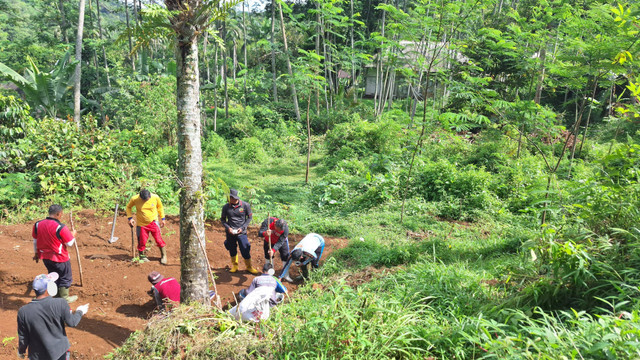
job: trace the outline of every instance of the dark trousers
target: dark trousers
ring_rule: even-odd
[[[288,238],[285,241],[284,245],[278,250],[280,254],[280,257],[283,262],[285,262],[288,260],[290,253]],[[269,252],[269,244],[266,240],[263,243],[264,255],[265,253],[265,259],[270,259]]]
[[[70,260],[63,262],[55,262],[51,260],[47,259],[43,259],[43,262],[49,273],[54,272],[58,273],[59,277],[55,284],[59,287],[70,287],[72,283],[72,276],[71,265]]]
[[[226,240],[224,243],[225,248],[229,251],[230,256],[233,257],[237,255],[237,249],[239,246],[241,254],[244,259],[251,259],[250,249],[251,245],[246,234],[235,235],[227,233],[226,236]]]

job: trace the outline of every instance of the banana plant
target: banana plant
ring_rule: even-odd
[[[71,50],[68,50],[63,58],[57,62],[53,69],[48,72],[41,72],[31,57],[27,57],[28,65],[24,72],[24,77],[4,64],[0,62],[0,77],[4,77],[12,82],[25,93],[25,99],[34,111],[55,118],[58,116],[60,110],[66,106],[64,101],[67,94],[73,85],[75,65],[76,61],[71,59]]]

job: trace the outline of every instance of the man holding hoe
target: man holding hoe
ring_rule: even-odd
[[[285,220],[274,217],[269,217],[263,221],[257,235],[264,238],[264,243],[263,245],[266,263],[271,264],[276,251],[280,251],[280,257],[283,263],[284,264],[289,258],[289,243],[288,239],[289,231],[288,225]],[[287,276],[283,279],[292,283],[291,278]]]
[[[166,226],[165,217],[162,203],[158,195],[149,193],[149,190],[144,189],[138,194],[133,196],[130,200],[126,208],[129,224],[132,228],[137,222],[136,233],[138,241],[138,248],[140,262],[147,262],[148,260],[145,251],[147,241],[150,232],[154,239],[160,249],[161,255],[160,264],[167,265],[167,256],[165,246],[166,245],[162,238],[160,227]],[[133,220],[132,211],[132,207],[136,207],[136,220]],[[157,221],[161,218],[161,222]]]
[[[49,273],[57,273],[58,277],[54,280],[57,286],[57,294],[69,303],[71,303],[77,300],[77,296],[69,296],[69,288],[72,283],[72,273],[70,259],[67,247],[74,246],[76,231],[70,231],[60,220],[63,214],[62,207],[56,204],[49,206],[48,217],[35,223],[32,230],[32,235],[35,255],[33,259],[38,263],[41,258]]]

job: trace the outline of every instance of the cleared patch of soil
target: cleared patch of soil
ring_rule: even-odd
[[[162,229],[163,238],[167,244],[169,262],[166,266],[159,263],[160,252],[151,238],[148,244],[150,262],[139,264],[131,263],[131,231],[123,214],[119,215],[116,222],[115,236],[120,239],[112,244],[108,244],[113,216],[98,216],[92,209],[73,214],[82,266],[84,283],[80,285],[80,276],[74,248],[70,252],[74,281],[69,293],[80,298],[70,306],[74,309],[81,304],[90,303],[89,312],[76,328],[67,328],[73,359],[93,359],[100,358],[124,342],[131,333],[144,328],[147,321],[153,314],[154,303],[147,293],[150,287],[147,274],[155,269],[167,277],[180,278],[179,248],[179,218],[167,216],[167,226]],[[15,358],[18,340],[16,316],[19,308],[31,301],[34,295],[29,286],[35,276],[46,271],[45,265],[33,261],[33,248],[31,234],[33,223],[8,226],[0,226],[0,319],[0,334],[4,346],[0,346],[0,358]],[[244,270],[244,262],[240,261],[240,271],[233,274],[228,272],[229,264],[229,255],[223,244],[225,238],[223,226],[217,221],[207,223],[205,227],[208,257],[217,280],[217,288],[224,305],[233,301],[233,294],[249,286],[254,276]],[[264,263],[262,240],[257,237],[257,227],[251,227],[249,233],[252,246],[251,251],[254,267],[261,268]],[[326,244],[323,259],[333,251],[346,246],[347,240],[325,237]],[[290,240],[291,249],[301,239],[303,235],[291,235]],[[282,265],[277,253],[274,259],[276,270],[280,272]],[[297,284],[285,283],[289,291],[295,291]],[[68,215],[62,221],[69,226]]]

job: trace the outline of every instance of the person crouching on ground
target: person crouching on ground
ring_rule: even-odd
[[[161,255],[160,263],[166,266],[167,262],[166,245],[162,238],[160,228],[166,226],[165,217],[162,203],[158,195],[150,193],[147,189],[142,189],[140,193],[131,197],[126,209],[129,224],[132,228],[137,222],[136,233],[138,241],[138,248],[139,258],[141,262],[147,262],[148,260],[145,250],[147,241],[150,233],[160,249]],[[136,221],[133,220],[132,211],[133,207],[136,207]]]
[[[264,238],[264,245],[263,245],[266,263],[271,263],[275,252],[279,251],[281,260],[282,260],[283,264],[287,261],[290,255],[288,238],[289,232],[288,224],[285,220],[274,217],[269,217],[263,221],[257,235]],[[286,281],[292,281],[287,275]]]
[[[179,283],[174,277],[164,278],[158,271],[152,271],[148,276],[148,280],[152,285],[150,292],[154,298],[157,306],[159,310],[170,310],[170,308],[180,303],[180,298],[181,288]]]
[[[35,255],[33,259],[37,262],[42,259],[47,271],[50,273],[54,272],[58,274],[56,282],[59,297],[64,298],[69,304],[77,300],[77,296],[69,296],[69,289],[73,280],[70,259],[67,247],[73,246],[75,241],[76,231],[70,231],[60,220],[63,214],[63,208],[59,205],[54,204],[49,207],[48,213],[48,217],[35,223],[32,230],[32,235]]]
[[[226,239],[224,243],[225,248],[229,251],[232,265],[229,271],[233,273],[238,272],[238,258],[237,254],[239,246],[242,257],[245,259],[246,270],[255,275],[261,273],[252,266],[250,250],[251,246],[247,234],[247,228],[252,219],[252,215],[251,206],[247,203],[240,200],[236,189],[230,189],[228,203],[223,206],[221,213],[221,222],[225,228],[226,232]]]
[[[273,288],[273,294],[270,300],[270,306],[274,306],[278,304],[282,301],[287,290],[278,279],[273,276],[273,266],[269,263],[265,263],[262,270],[262,274],[254,278],[248,289],[243,289],[238,293],[240,302],[249,295],[254,290],[261,287],[269,287]]]
[[[319,267],[319,262],[323,252],[325,244],[323,237],[315,233],[310,233],[301,240],[294,248],[289,259],[285,265],[282,273],[278,279],[288,278],[288,270],[292,263],[301,268],[302,275],[295,279],[299,280],[303,278],[307,279],[309,274],[308,269],[308,264],[311,263],[314,269]]]
[[[54,298],[58,291],[55,281],[59,278],[57,273],[53,272],[36,276],[32,284],[36,297],[29,303],[21,307],[18,312],[17,319],[19,343],[18,348],[18,354],[19,358],[24,358],[28,349],[28,359],[48,359],[59,360],[70,359],[70,343],[66,335],[65,325],[75,327],[88,311],[89,304],[78,306],[75,312],[71,311],[68,302],[61,298]]]

